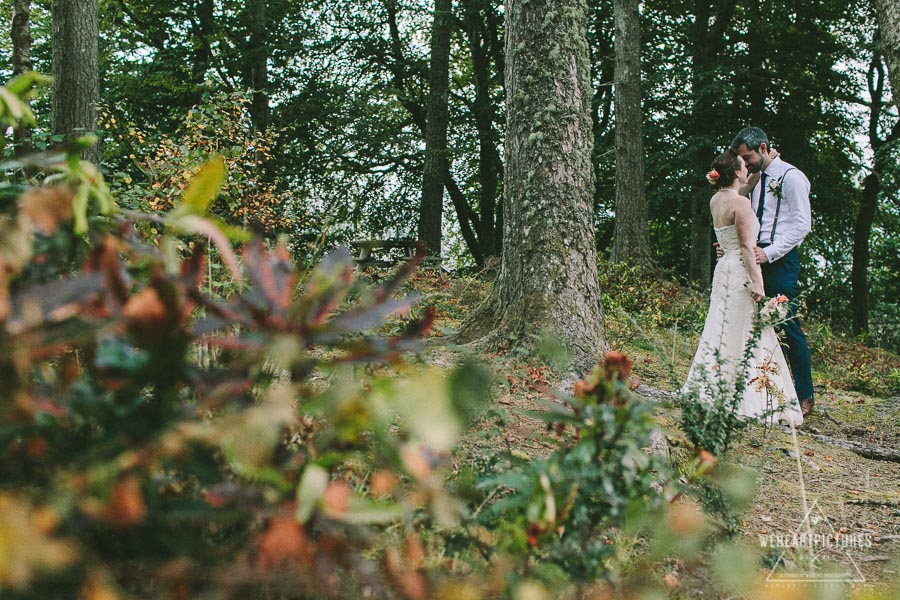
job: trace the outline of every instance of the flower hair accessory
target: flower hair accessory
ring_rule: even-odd
[[[711,185],[715,185],[718,181],[720,177],[720,173],[716,170],[710,170],[706,175],[706,179]]]

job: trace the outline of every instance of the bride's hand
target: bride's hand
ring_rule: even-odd
[[[754,302],[758,302],[764,298],[764,291],[755,287],[751,287],[750,293],[752,298]]]
[[[770,161],[773,160],[779,156],[780,156],[780,152],[775,149],[776,148],[769,148],[768,153],[768,157]]]

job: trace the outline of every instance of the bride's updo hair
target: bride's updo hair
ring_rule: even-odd
[[[734,181],[736,177],[736,172],[740,171],[740,159],[736,151],[729,147],[726,151],[716,157],[711,164],[711,172],[714,171],[718,173],[718,177],[715,182],[715,186],[719,189],[729,187]]]

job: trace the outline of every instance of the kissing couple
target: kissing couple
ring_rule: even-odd
[[[728,149],[713,160],[707,178],[716,190],[709,202],[719,258],[714,271],[709,308],[700,341],[682,391],[711,404],[724,390],[728,395],[727,404],[741,416],[800,425],[814,406],[814,398],[808,344],[797,318],[793,301],[796,297],[799,274],[798,247],[811,229],[810,183],[802,171],[780,159],[779,154],[771,148],[766,134],[758,127],[747,127],[739,132]],[[785,352],[772,324],[758,320],[773,308],[782,308],[786,320],[775,324],[783,331]],[[757,304],[767,296],[772,297],[763,308]]]

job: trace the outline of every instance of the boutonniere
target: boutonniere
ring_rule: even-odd
[[[782,177],[777,179],[772,179],[768,184],[768,189],[775,197],[779,199],[783,199],[782,183],[784,176],[783,174]]]

